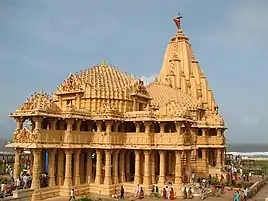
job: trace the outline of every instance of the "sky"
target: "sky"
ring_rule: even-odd
[[[10,112],[14,112],[32,93],[42,90],[49,92],[55,91],[56,87],[63,82],[70,72],[76,72],[100,63],[104,59],[110,64],[114,65],[124,72],[129,72],[138,77],[142,77],[147,82],[151,81],[160,70],[166,46],[172,36],[176,34],[176,28],[171,19],[179,12],[184,16],[182,26],[185,34],[189,37],[195,55],[207,77],[228,128],[226,132],[228,142],[255,143],[266,143],[268,139],[268,105],[268,92],[267,88],[268,66],[268,37],[268,1],[236,0],[215,1],[203,0],[171,0],[167,1],[141,0],[130,1],[122,0],[103,0],[95,1],[81,0],[77,1],[63,0],[0,0],[0,98],[0,138],[11,138],[15,123],[8,116]]]

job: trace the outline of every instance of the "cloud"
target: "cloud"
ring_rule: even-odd
[[[157,78],[158,74],[154,74],[153,75],[145,76],[141,76],[140,78],[143,82],[144,80],[145,85],[147,85],[152,82]]]

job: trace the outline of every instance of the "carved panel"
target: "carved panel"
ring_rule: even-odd
[[[24,127],[20,130],[16,130],[14,133],[13,137],[13,141],[17,143],[27,143],[34,142],[36,140],[37,136],[37,134]]]

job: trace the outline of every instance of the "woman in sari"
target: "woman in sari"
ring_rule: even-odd
[[[167,193],[165,188],[163,188],[163,193],[162,197],[165,199],[166,199]]]
[[[240,197],[240,194],[238,190],[237,190],[234,196],[234,201],[239,201]]]
[[[175,195],[174,190],[175,189],[171,188],[170,193],[170,200],[174,200],[175,199]]]

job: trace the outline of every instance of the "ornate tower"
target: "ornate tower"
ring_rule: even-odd
[[[218,107],[215,102],[213,94],[211,89],[209,88],[207,79],[202,70],[200,66],[198,61],[196,60],[190,43],[188,37],[184,35],[183,31],[180,24],[183,17],[179,16],[173,19],[175,23],[177,28],[177,34],[171,38],[166,49],[161,70],[158,77],[158,81],[169,85],[182,91],[182,92],[190,95],[197,99],[201,100],[204,108],[212,112],[217,112]]]

